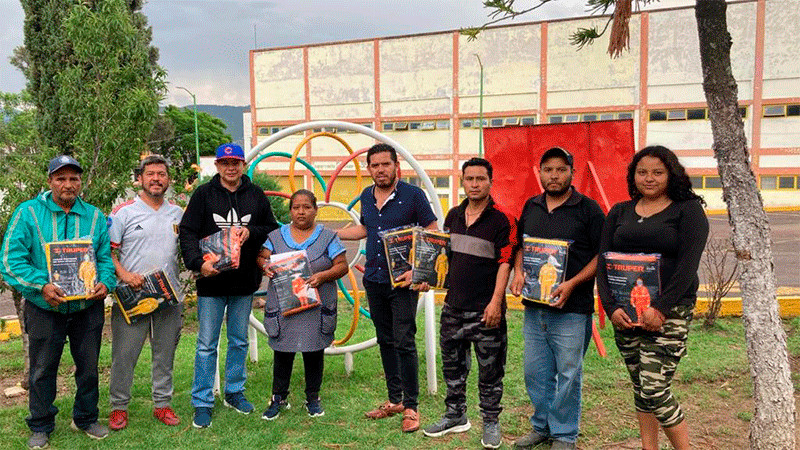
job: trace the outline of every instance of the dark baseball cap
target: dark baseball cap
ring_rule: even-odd
[[[244,152],[242,147],[236,144],[232,143],[227,143],[219,146],[216,151],[216,160],[227,158],[237,159],[245,162],[245,157]]]
[[[52,174],[62,168],[68,166],[72,166],[80,173],[84,172],[77,160],[68,155],[62,155],[54,158],[49,162],[48,167],[48,176]]]
[[[555,157],[563,158],[569,167],[573,167],[573,156],[567,151],[559,147],[553,147],[544,152],[540,160],[540,166],[548,159]]]

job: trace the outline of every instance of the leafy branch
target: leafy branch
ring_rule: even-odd
[[[608,50],[609,54],[613,57],[618,57],[624,49],[629,48],[630,43],[629,22],[633,2],[638,7],[647,4],[655,0],[586,0],[586,10],[592,15],[605,15],[614,6],[614,14],[609,17],[601,31],[597,26],[586,28],[580,28],[570,35],[570,43],[580,49],[587,45],[591,45],[594,41],[604,35],[611,24],[611,33]],[[481,26],[462,28],[460,34],[467,36],[469,41],[475,40],[481,32],[490,26],[507,20],[511,20],[537,9],[554,0],[538,0],[537,4],[528,8],[520,9],[515,9],[515,0],[483,0],[484,8],[491,9],[487,16],[491,19]]]

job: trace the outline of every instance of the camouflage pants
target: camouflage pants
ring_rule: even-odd
[[[445,401],[447,417],[458,417],[466,412],[466,384],[471,364],[471,356],[470,351],[473,343],[478,364],[479,378],[478,384],[481,413],[485,422],[496,422],[502,410],[501,402],[503,391],[503,381],[507,351],[507,326],[504,318],[496,328],[487,328],[481,322],[483,312],[461,311],[452,309],[445,304],[441,314],[440,342],[442,354],[444,380],[447,387]]]
[[[635,408],[639,411],[653,414],[664,428],[677,425],[683,421],[684,416],[680,406],[671,391],[671,382],[679,361],[686,353],[686,343],[690,322],[692,318],[692,308],[687,306],[676,306],[668,314],[661,332],[649,333],[638,330],[634,332],[615,332],[616,344],[623,358],[633,384]]]

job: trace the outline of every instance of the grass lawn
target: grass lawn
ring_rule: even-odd
[[[50,445],[56,448],[270,448],[288,449],[311,448],[339,449],[410,448],[480,448],[480,423],[477,405],[477,378],[474,370],[470,375],[468,412],[474,428],[467,433],[436,439],[425,438],[421,432],[405,435],[400,430],[400,417],[371,422],[363,417],[363,412],[387,398],[377,347],[355,354],[355,372],[346,376],[342,356],[327,357],[322,393],[326,416],[312,419],[303,410],[303,371],[301,358],[296,359],[290,398],[293,407],[274,421],[262,421],[261,414],[268,405],[271,383],[271,352],[263,336],[259,342],[259,362],[248,362],[247,396],[256,406],[256,413],[243,416],[217,402],[211,428],[197,431],[191,427],[190,391],[196,334],[196,310],[190,308],[186,315],[186,323],[176,356],[174,376],[175,392],[173,406],[183,423],[177,427],[163,426],[153,418],[150,394],[150,350],[147,344],[137,366],[131,401],[129,426],[124,431],[114,432],[104,441],[93,441],[69,429],[74,388],[70,355],[67,350],[62,360],[56,405],[60,411]],[[712,331],[703,330],[696,321],[690,334],[688,356],[681,362],[674,384],[674,389],[688,416],[693,444],[698,448],[743,448],[747,446],[748,422],[752,416],[752,390],[746,356],[742,325],[740,319],[722,319]],[[614,344],[611,328],[606,328],[602,334],[609,356],[601,359],[592,345],[585,361],[582,432],[579,441],[579,448],[637,448],[638,437],[628,377]],[[509,353],[505,376],[504,412],[501,416],[505,445],[511,447],[514,439],[530,431],[528,418],[532,411],[523,382],[522,363],[521,311],[509,311]],[[23,419],[27,414],[27,396],[19,399],[4,399],[0,411],[0,447],[23,448],[29,433]],[[443,411],[444,386],[439,372],[439,393],[428,395],[424,370],[424,355],[420,352],[420,409],[423,425],[439,418]],[[6,388],[18,381],[22,368],[22,353],[19,339],[0,344],[0,375]],[[105,339],[100,360],[100,420],[105,423],[109,414],[108,385],[110,362],[110,339]],[[792,356],[800,354],[800,319],[785,322]],[[362,321],[352,342],[359,342],[375,335],[369,321]],[[338,337],[349,328],[350,308],[344,305],[341,309]],[[419,319],[418,348],[423,350],[421,313]]]

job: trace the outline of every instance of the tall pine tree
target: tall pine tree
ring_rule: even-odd
[[[151,46],[152,33],[141,10],[142,1],[104,0],[75,1],[21,0],[25,13],[25,48],[15,53],[25,58],[21,65],[28,80],[28,88],[36,109],[37,125],[42,141],[56,152],[73,154],[85,167],[84,180],[84,198],[106,210],[130,186],[131,170],[138,160],[158,114],[158,103],[164,91],[164,72],[157,64],[158,50]]]

